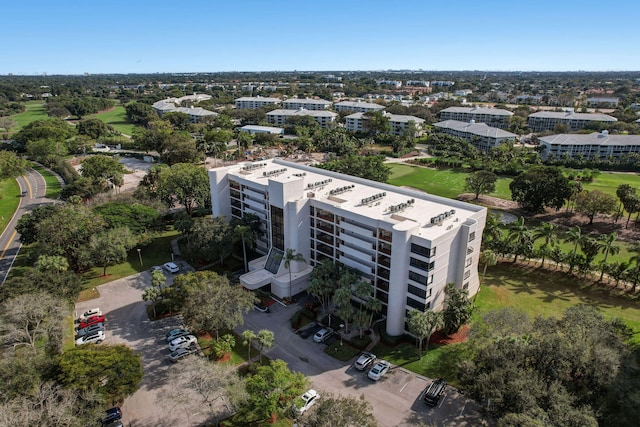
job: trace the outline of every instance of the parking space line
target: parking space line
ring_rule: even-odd
[[[466,407],[466,405],[468,400],[466,399],[465,398],[465,402],[460,412],[460,416],[462,416],[464,411]]]
[[[445,393],[440,400],[440,402],[438,406],[438,408],[442,408],[441,407],[444,401],[447,396],[447,394]],[[465,404],[466,406],[466,401]]]
[[[403,391],[407,385],[409,383],[407,382],[406,382],[401,389],[400,392],[404,392]]]

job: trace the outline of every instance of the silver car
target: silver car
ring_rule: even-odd
[[[76,334],[77,337],[82,337],[86,335],[94,333],[100,331],[104,331],[104,323],[98,323],[86,327],[77,331]]]

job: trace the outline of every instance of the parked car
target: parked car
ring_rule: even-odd
[[[176,350],[171,353],[168,357],[173,362],[177,362],[181,359],[196,352],[196,350],[192,348],[177,348]]]
[[[312,336],[321,329],[322,329],[322,326],[316,322],[312,322],[309,326],[304,327],[304,328],[297,331],[301,338],[306,339]]]
[[[113,407],[109,409],[105,410],[106,416],[102,419],[101,423],[103,426],[108,425],[113,422],[121,419],[122,417],[122,412],[120,408],[118,407]]]
[[[97,323],[76,331],[76,335],[77,337],[81,337],[92,333],[100,331],[104,331],[104,323]]]
[[[163,271],[163,267],[159,266],[154,266],[149,270],[151,274],[152,273],[155,271]]]
[[[79,330],[98,323],[105,323],[106,318],[104,316],[100,315],[95,315],[97,316],[92,316],[85,319],[81,321],[77,324],[76,330]]]
[[[291,408],[294,415],[301,415],[314,405],[319,400],[320,396],[316,390],[310,389],[301,396],[295,400]]]
[[[179,268],[178,265],[173,262],[166,262],[168,263],[164,263],[163,266],[164,270],[168,272],[169,273],[177,273],[179,272]]]
[[[105,338],[105,334],[104,331],[98,331],[85,335],[81,337],[76,340],[76,345],[81,345],[91,343],[99,343],[103,342]]]
[[[368,374],[369,378],[375,381],[377,381],[383,377],[386,374],[390,368],[390,363],[383,360],[376,363],[371,369]]]
[[[165,338],[168,343],[179,337],[189,335],[191,335],[191,331],[187,329],[180,328],[176,328],[166,333]]]
[[[431,406],[436,406],[439,402],[440,399],[446,390],[447,382],[441,378],[437,378],[423,391],[421,395],[421,399],[427,404]]]
[[[121,420],[115,420],[105,423],[102,424],[102,427],[123,427]]]
[[[318,343],[322,343],[324,342],[330,337],[334,334],[334,330],[331,328],[328,327],[320,329],[313,337],[313,340]]]
[[[85,320],[90,317],[97,316],[101,316],[102,314],[100,308],[93,308],[86,311],[79,316],[79,320],[81,321]]]
[[[362,352],[359,357],[356,361],[354,365],[355,368],[359,370],[364,370],[375,361],[376,357],[375,355],[369,352]]]
[[[196,343],[197,339],[194,335],[185,335],[187,336],[182,336],[175,339],[170,342],[169,347],[170,351],[173,352],[179,348],[187,348]]]

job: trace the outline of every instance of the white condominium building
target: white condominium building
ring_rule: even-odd
[[[564,134],[552,135],[539,138],[540,146],[544,148],[540,153],[542,158],[546,160],[551,157],[560,158],[567,156],[574,158],[582,155],[585,159],[604,160],[611,158],[618,160],[632,153],[640,154],[640,135],[609,135],[608,131],[605,130],[599,133],[595,132],[588,134]]]
[[[475,121],[477,123],[484,123],[490,126],[498,128],[505,128],[509,126],[509,118],[514,114],[511,112],[503,109],[482,107],[475,106],[473,107],[450,107],[445,109],[440,112],[440,117],[441,121],[454,120],[465,122]]]
[[[559,124],[566,124],[570,131],[576,131],[581,129],[594,122],[610,123],[617,122],[616,118],[605,114],[587,113],[576,113],[572,111],[566,112],[540,111],[528,116],[528,127],[534,132],[539,132],[549,130],[554,130],[555,126]]]
[[[290,117],[311,116],[319,123],[322,128],[329,128],[334,124],[338,114],[334,112],[323,110],[309,110],[302,108],[295,110],[291,110],[279,109],[268,112],[266,115],[267,122],[279,126],[287,125]]]
[[[466,122],[451,120],[439,122],[432,125],[441,131],[456,137],[464,138],[477,148],[482,151],[488,152],[492,148],[507,140],[517,140],[517,135],[501,129],[488,126],[484,123],[475,123],[474,121]]]
[[[320,169],[274,159],[255,163],[248,162],[209,170],[213,217],[240,218],[246,214],[256,214],[262,222],[264,234],[256,240],[256,247],[264,256],[249,262],[249,272],[240,277],[241,284],[250,290],[269,286],[271,292],[280,297],[294,295],[306,289],[313,267],[324,261],[339,262],[358,270],[363,278],[374,286],[374,297],[382,302],[382,313],[387,319],[387,333],[397,336],[405,332],[407,315],[410,310],[442,310],[445,299],[444,287],[450,282],[474,295],[479,289],[478,264],[481,239],[487,212],[486,208],[413,190],[393,186]],[[291,262],[290,269],[285,268],[281,256],[288,248],[302,254],[307,263]]]
[[[324,110],[329,109],[332,104],[332,102],[322,99],[296,98],[292,98],[282,102],[283,109],[296,110],[303,108],[309,110]]]
[[[202,95],[189,95],[178,98],[169,98],[155,102],[152,107],[161,118],[165,113],[178,112],[189,115],[191,123],[197,123],[202,117],[211,116],[217,116],[218,114],[200,107],[181,107],[183,102],[196,103],[205,100],[211,99],[211,95],[200,94]]]
[[[384,110],[385,107],[379,104],[365,102],[347,101],[342,101],[334,105],[334,109],[339,112],[342,111],[360,112],[379,111]]]
[[[383,114],[388,117],[391,128],[391,133],[398,136],[402,135],[404,131],[408,129],[410,122],[415,125],[418,132],[422,131],[422,124],[424,123],[424,119],[408,115],[397,115],[384,112]],[[362,131],[366,131],[366,124],[367,118],[364,113],[361,112],[355,113],[345,117],[345,130],[353,132]]]
[[[257,109],[262,108],[266,106],[279,105],[281,101],[279,98],[263,97],[257,96],[259,97],[242,97],[235,100],[234,105],[236,109]]]

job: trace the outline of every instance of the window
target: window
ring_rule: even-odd
[[[427,277],[409,270],[409,279],[424,285],[426,285],[429,279]]]
[[[407,305],[411,307],[419,310],[424,312],[427,307],[426,304],[423,303],[413,299],[414,298],[407,297],[406,302]]]
[[[426,284],[428,285],[433,283],[434,279],[434,276],[432,275],[430,275],[428,280]]]
[[[468,258],[466,261],[466,263],[465,267],[469,267],[472,263],[472,258]]]
[[[272,245],[276,248],[284,251],[284,226],[283,209],[271,205],[271,223]]]
[[[434,261],[431,262],[427,262],[416,259],[412,257],[410,257],[410,266],[426,271],[431,271],[434,267]]]
[[[411,252],[425,257],[427,258],[431,257],[431,249],[418,245],[414,243],[411,243]]]
[[[471,274],[471,272],[472,271],[469,270],[465,271],[464,276],[464,278],[465,280],[469,278]]]
[[[471,241],[475,240],[475,232],[471,232],[469,235],[469,237],[468,241],[471,242]]]
[[[463,290],[468,290],[469,284],[469,282],[465,282],[463,285]]]
[[[427,293],[427,291],[419,288],[410,284],[408,286],[408,292],[423,299],[426,299]]]

